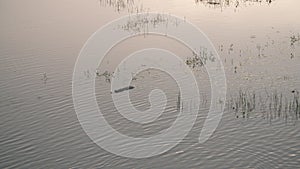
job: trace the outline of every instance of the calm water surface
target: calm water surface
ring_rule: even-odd
[[[103,1],[75,1],[1,0],[0,5],[0,85],[0,168],[300,168],[300,129],[299,122],[300,112],[290,111],[286,113],[284,107],[292,103],[300,88],[300,33],[299,10],[300,0],[252,1],[232,1],[212,5],[211,1],[155,0],[144,0],[118,6]],[[211,40],[218,51],[225,67],[228,89],[227,106],[221,122],[213,136],[203,144],[198,144],[198,137],[209,106],[210,90],[207,73],[202,67],[194,71],[197,75],[203,100],[195,126],[185,139],[178,145],[164,154],[146,159],[134,159],[119,157],[102,149],[92,142],[82,129],[75,112],[72,99],[72,76],[74,65],[80,50],[86,41],[95,31],[112,20],[137,11],[162,12],[184,18],[200,28]],[[155,88],[162,89],[168,98],[168,104],[164,114],[156,122],[143,125],[136,125],[116,114],[116,110],[111,100],[110,85],[103,77],[96,77],[96,94],[99,107],[103,110],[107,120],[118,131],[135,137],[141,137],[150,136],[169,127],[176,118],[177,111],[176,106],[178,88],[174,80],[164,73],[154,70],[140,72],[132,83],[137,88],[130,92],[133,105],[140,110],[149,109],[148,94]],[[107,54],[105,64],[98,67],[101,72],[114,70],[116,65],[130,53],[146,47],[159,47],[170,50],[184,58],[191,55],[191,51],[171,39],[154,36],[137,36],[119,44]],[[253,98],[254,92],[257,98],[256,108],[245,115],[242,111],[234,109],[240,98],[240,93],[247,93],[246,99]],[[282,111],[274,107],[274,97],[283,95]],[[83,72],[87,80],[89,76],[87,72]]]

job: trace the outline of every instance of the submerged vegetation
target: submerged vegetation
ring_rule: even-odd
[[[100,5],[104,7],[110,7],[114,8],[117,12],[120,12],[126,10],[129,12],[138,11],[139,9],[136,4],[135,0],[99,0]]]
[[[187,58],[185,62],[190,68],[194,69],[202,67],[209,61],[214,62],[216,58],[215,57],[211,51],[210,52],[205,48],[201,48],[197,53],[193,51],[192,54],[192,56]]]
[[[255,92],[247,92],[240,90],[238,94],[230,99],[227,103],[227,108],[235,113],[235,118],[243,118],[260,117],[265,118],[271,120],[279,118],[286,120],[298,120],[300,116],[300,98],[299,91],[293,89],[290,94],[285,94],[274,91],[271,93],[266,92],[264,96]]]
[[[150,15],[147,13],[137,13],[136,15],[132,15],[125,25],[118,25],[118,28],[135,34],[138,33],[142,33],[147,34],[148,32],[149,27],[151,27],[155,28],[158,26],[162,26],[167,27],[170,25],[177,27],[180,23],[180,21],[176,19],[175,19],[169,15],[158,14],[154,15]]]
[[[195,0],[195,3],[198,4],[200,3],[205,5],[209,7],[217,7],[221,8],[232,7],[237,8],[243,5],[245,6],[259,3],[260,4],[270,4],[275,0]]]
[[[256,92],[252,92],[240,90],[237,94],[228,99],[226,103],[229,112],[234,112],[235,118],[245,118],[260,117],[272,120],[280,118],[287,120],[300,118],[300,96],[298,90],[293,90],[289,93],[278,92],[276,91],[262,93]],[[255,34],[250,36],[251,44],[246,49],[242,48],[238,49],[238,45],[232,43],[219,45],[219,52],[223,54],[224,63],[230,63],[225,66],[230,66],[229,69],[233,71],[235,76],[239,76],[243,66],[247,64],[250,65],[249,60],[254,59],[264,59],[269,57],[271,61],[274,60],[268,52],[273,48],[275,49],[284,44],[293,51],[286,51],[283,57],[289,57],[292,59],[296,57],[296,55],[294,51],[295,45],[300,43],[300,34],[295,34],[285,37],[284,42],[276,42],[276,40],[267,36],[267,41],[263,42],[259,41]],[[137,14],[135,15],[130,15],[130,19],[123,25],[118,25],[118,29],[130,32],[134,34],[141,33],[147,34],[150,27],[164,26],[173,25],[178,26],[181,21],[172,19],[166,15],[143,15],[148,13],[149,10],[145,10],[145,9],[140,1],[132,0],[100,0],[100,5],[114,8],[117,12],[126,11],[130,14]],[[195,0],[195,4],[201,4],[210,7],[222,8],[231,7],[237,8],[239,7],[257,4],[271,4],[275,0]],[[199,51],[193,52],[191,56],[185,58],[185,64],[194,70],[201,68],[208,62],[214,62],[216,58],[213,54],[206,49],[202,48]],[[110,83],[113,77],[113,73],[106,71],[103,73],[96,72],[98,77],[103,77],[107,83]],[[224,56],[238,56],[243,59],[236,61],[234,57],[229,58]],[[180,106],[181,99],[178,95],[177,110]],[[286,75],[282,78],[287,82],[288,78]],[[133,76],[132,80],[137,80]],[[130,88],[123,88],[126,90]]]
[[[109,7],[114,8],[116,12],[126,11],[129,13],[136,13],[145,12],[149,10],[144,8],[142,2],[137,0],[99,0],[100,5],[104,7]],[[243,6],[246,6],[256,4],[270,4],[275,0],[195,0],[196,5],[197,4],[202,4],[205,6],[219,8],[233,7],[236,8]]]
[[[294,46],[295,44],[300,42],[300,35],[299,33],[296,37],[296,35],[292,35],[290,38],[291,46]]]
[[[96,69],[96,75],[99,77],[104,77],[106,82],[110,83],[111,81],[112,76],[113,78],[113,71],[112,73],[108,71],[106,71],[103,73],[99,73],[98,69],[97,71]]]

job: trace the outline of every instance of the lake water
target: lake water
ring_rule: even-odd
[[[300,1],[296,0],[251,1],[243,0],[214,1],[152,0],[130,1],[85,1],[81,0],[75,1],[1,0],[0,5],[0,19],[1,23],[0,40],[0,132],[0,168],[300,168],[300,110],[299,106],[300,64]],[[217,50],[224,65],[227,83],[227,98],[225,110],[220,124],[209,140],[204,143],[198,143],[198,138],[209,107],[210,85],[207,73],[203,67],[192,69],[196,76],[202,98],[199,114],[194,126],[185,139],[172,149],[160,155],[143,159],[135,159],[118,156],[106,151],[95,144],[83,130],[77,118],[72,99],[72,77],[75,63],[81,49],[89,37],[101,27],[113,20],[137,12],[158,12],[175,15],[192,23],[202,30],[210,39]],[[148,70],[137,75],[132,83],[135,87],[130,93],[132,103],[139,110],[143,111],[149,108],[148,94],[154,89],[162,89],[169,100],[163,115],[154,122],[146,124],[136,124],[124,119],[117,111],[112,100],[109,83],[104,76],[96,77],[96,96],[98,104],[108,122],[117,130],[132,137],[149,137],[171,126],[177,116],[178,87],[173,79],[165,73],[155,70]],[[134,51],[148,47],[157,47],[169,50],[184,58],[192,55],[191,51],[170,38],[154,36],[137,36],[120,43],[107,54],[103,65],[99,66],[99,72],[112,72],[120,61]],[[82,72],[84,76],[83,80],[89,80],[91,72]]]

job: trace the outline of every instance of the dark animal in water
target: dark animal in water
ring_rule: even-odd
[[[125,87],[117,90],[114,90],[115,93],[119,93],[124,91],[133,89],[136,87],[132,86],[127,86],[129,87]]]

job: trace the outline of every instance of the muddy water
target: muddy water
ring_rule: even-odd
[[[292,109],[287,115],[283,108],[292,103],[300,85],[300,45],[298,40],[300,32],[299,9],[300,2],[296,0],[257,1],[244,1],[215,4],[204,1],[192,1],[168,0],[164,1],[152,0],[136,1],[121,7],[101,1],[44,1],[30,0],[22,2],[13,0],[0,1],[0,19],[1,23],[0,40],[0,111],[1,115],[0,132],[0,168],[297,168],[300,164],[300,138],[298,117]],[[81,48],[91,34],[112,20],[136,11],[144,11],[169,13],[185,19],[197,26],[209,37],[218,51],[225,68],[228,86],[228,104],[222,120],[213,136],[203,144],[199,144],[197,140],[209,105],[210,91],[207,74],[202,66],[193,72],[198,75],[199,90],[203,97],[199,116],[193,129],[179,145],[164,154],[146,159],[130,159],[114,155],[102,149],[92,142],[82,129],[75,112],[72,99],[72,75],[75,62]],[[137,125],[118,116],[111,100],[110,85],[103,76],[96,78],[96,94],[99,107],[104,110],[108,122],[119,131],[134,137],[149,137],[171,126],[177,115],[176,103],[178,98],[178,88],[174,80],[161,71],[150,70],[140,73],[132,83],[136,88],[130,92],[133,105],[139,110],[146,110],[149,106],[148,95],[151,90],[158,88],[164,90],[169,101],[164,114],[157,122],[144,125]],[[188,49],[168,38],[153,36],[145,37],[141,36],[129,39],[112,49],[107,55],[105,64],[99,67],[99,72],[113,71],[117,63],[133,51],[147,47],[158,47],[170,50],[184,58],[193,54]],[[240,92],[249,94],[242,97],[257,108],[243,115]],[[273,98],[282,96],[288,101],[282,103],[283,107],[278,115],[279,110],[273,106],[280,102]],[[240,110],[232,109],[236,104],[240,105]],[[251,100],[256,93],[256,104]],[[85,72],[87,80],[89,75]]]

